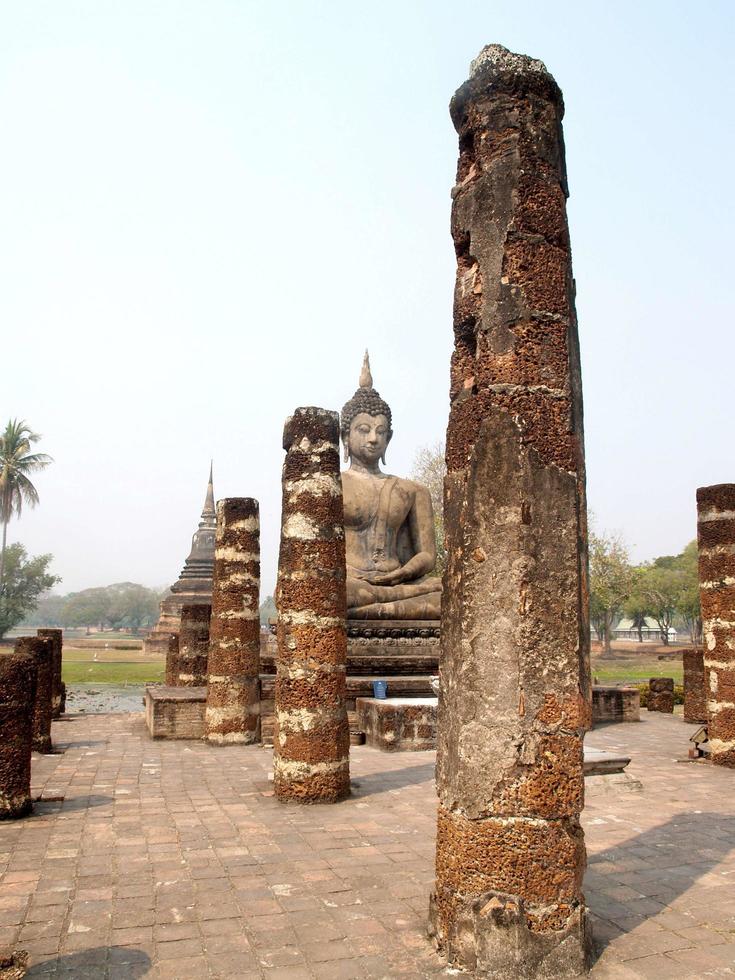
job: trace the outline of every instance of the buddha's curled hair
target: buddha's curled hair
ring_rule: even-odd
[[[389,439],[392,434],[392,415],[390,407],[373,387],[368,353],[366,350],[358,388],[350,400],[346,402],[342,409],[340,420],[340,430],[346,453],[348,438],[352,422],[358,414],[365,413],[374,417],[382,414],[387,418],[389,429]]]

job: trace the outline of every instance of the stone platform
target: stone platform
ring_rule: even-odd
[[[640,692],[638,688],[633,686],[593,685],[592,690],[592,712],[593,724],[612,722],[640,722]]]
[[[29,950],[29,979],[158,980],[340,980],[414,980],[449,975],[425,938],[428,901],[433,882],[436,805],[433,752],[381,753],[362,746],[351,749],[352,797],[335,806],[288,807],[276,802],[269,777],[273,753],[260,746],[211,747],[202,741],[150,741],[140,712],[126,715],[70,715],[53,725],[53,743],[63,754],[33,757],[32,794],[41,798],[31,819],[0,823],[0,945]],[[694,730],[678,716],[643,713],[640,724],[600,727],[585,738],[590,747],[633,757],[628,770],[643,784],[640,792],[588,796],[582,817],[589,857],[584,883],[596,947],[591,980],[687,980],[732,976],[735,962],[735,771],[698,763],[683,763]]]
[[[146,726],[151,737],[158,739],[201,739],[205,732],[206,687],[174,687],[163,685],[151,685],[146,688],[144,697]]]
[[[356,701],[356,728],[365,733],[366,745],[384,751],[419,751],[436,748],[437,698],[400,698],[381,699],[360,697]]]

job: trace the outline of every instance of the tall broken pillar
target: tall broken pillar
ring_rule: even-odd
[[[50,753],[52,748],[51,733],[53,695],[53,639],[38,637],[21,637],[15,641],[14,653],[30,656],[36,668],[35,696],[33,708],[32,731],[32,749],[40,753]]]
[[[698,522],[699,583],[704,643],[704,684],[710,757],[713,763],[735,768],[735,484],[721,484],[700,488],[696,491]]]
[[[349,757],[349,729],[346,705],[346,574],[343,506],[339,456],[339,418],[338,413],[312,407],[298,409],[285,423],[281,538],[276,603],[278,611],[274,751],[274,790],[279,800],[306,803],[332,803],[345,798],[350,792]]]
[[[0,819],[15,819],[26,815],[32,810],[31,787],[31,762],[36,680],[36,669],[33,659],[25,654],[14,652],[0,653],[0,758]]]
[[[64,700],[64,685],[62,679],[63,629],[53,628],[38,628],[37,637],[51,639],[53,643],[52,682],[52,717],[57,720],[62,712],[62,704]]]
[[[260,586],[260,530],[258,501],[252,498],[227,498],[217,502],[216,530],[209,660],[209,678],[205,722],[207,740],[214,744],[251,744],[260,741],[260,686],[259,682],[260,644],[259,594]]]
[[[175,686],[184,687],[199,687],[207,685],[208,661],[212,607],[208,604],[184,604],[181,609],[181,621],[176,660],[178,675]]]
[[[562,131],[563,100],[559,88],[542,63],[492,44],[482,50],[450,105],[461,148],[451,217],[457,262],[444,510],[447,560],[443,582],[437,772],[439,802],[435,888],[431,908],[431,932],[450,963],[489,977],[574,977],[585,970],[589,947],[582,883],[586,854],[579,816],[583,806],[583,736],[590,723],[586,525],[581,380],[570,248],[565,206],[567,192]]]

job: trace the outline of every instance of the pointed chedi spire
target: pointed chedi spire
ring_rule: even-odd
[[[211,459],[210,464],[210,471],[204,506],[201,516],[203,520],[216,518],[216,514],[213,487],[213,462]]]

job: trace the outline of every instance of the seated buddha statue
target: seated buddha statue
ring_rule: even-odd
[[[385,454],[392,435],[390,408],[373,387],[368,355],[366,351],[358,389],[341,411],[341,432],[348,469],[342,473],[347,573],[347,614],[349,619],[434,620],[440,619],[441,580],[433,574],[436,561],[436,545],[433,509],[429,491],[419,483],[382,472],[379,463],[385,464]]]

